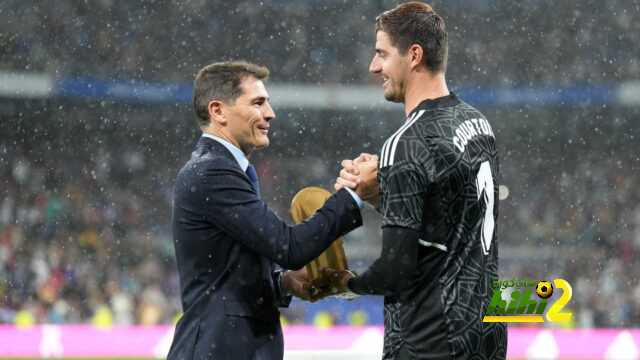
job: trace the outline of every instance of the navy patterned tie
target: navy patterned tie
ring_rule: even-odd
[[[257,173],[255,167],[251,164],[249,164],[246,170],[246,173],[252,183],[253,187],[256,192],[259,197],[260,195],[260,191],[258,178]]]

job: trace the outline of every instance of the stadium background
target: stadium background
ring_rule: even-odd
[[[339,161],[365,151],[376,153],[388,135],[403,122],[402,107],[384,102],[377,80],[367,72],[372,53],[374,17],[397,4],[391,1],[152,1],[130,2],[111,0],[50,2],[2,0],[0,14],[0,324],[49,324],[152,325],[173,323],[180,311],[177,275],[170,231],[170,209],[174,177],[197,141],[198,131],[190,104],[191,83],[198,68],[215,60],[239,58],[267,65],[272,74],[268,87],[277,117],[272,126],[270,147],[251,156],[260,174],[263,197],[283,218],[290,219],[289,206],[294,193],[306,186],[330,187],[340,168]],[[637,254],[640,244],[640,129],[640,4],[636,1],[454,1],[433,1],[434,8],[445,18],[450,38],[448,84],[461,98],[481,109],[493,124],[500,150],[502,195],[498,225],[501,279],[565,279],[573,285],[572,322],[554,325],[571,328],[635,328],[640,326],[640,265]],[[325,325],[382,325],[381,297],[365,297],[349,303],[332,299],[310,305],[297,301],[282,314],[286,324]],[[367,209],[364,227],[347,236],[345,245],[351,266],[362,271],[379,253],[379,217]]]

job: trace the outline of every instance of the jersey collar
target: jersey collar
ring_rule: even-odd
[[[454,106],[460,103],[460,101],[456,95],[451,91],[450,94],[446,96],[441,97],[434,99],[426,99],[421,102],[410,112],[409,117],[415,112],[422,110],[433,109],[445,107],[449,107]]]

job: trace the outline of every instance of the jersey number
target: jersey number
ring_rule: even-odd
[[[482,197],[485,203],[486,207],[485,213],[482,225],[482,241],[481,241],[484,254],[487,255],[489,251],[494,232],[495,222],[493,215],[494,209],[494,186],[492,174],[489,161],[485,161],[481,165],[476,178],[477,194],[478,201]]]

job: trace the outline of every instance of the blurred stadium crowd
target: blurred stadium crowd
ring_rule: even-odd
[[[372,78],[365,72],[372,57],[374,40],[373,27],[375,16],[396,5],[397,1],[379,0],[363,1],[326,0],[304,1],[279,0],[267,1],[208,1],[202,0],[154,2],[116,2],[112,0],[39,2],[15,0],[5,0],[0,15],[0,68],[111,78],[181,81],[192,78],[196,70],[213,59],[242,58],[271,65],[273,78],[279,82],[343,83],[368,83]],[[437,1],[431,4],[445,18],[450,38],[450,65],[448,76],[456,85],[502,85],[599,83],[639,77],[640,71],[640,49],[628,45],[640,43],[639,31],[630,31],[638,14],[638,2],[619,0],[569,2],[544,1],[506,2],[486,0],[480,1]]]
[[[89,322],[104,324],[171,323],[180,312],[178,283],[169,224],[173,179],[195,144],[198,132],[188,104],[146,104],[60,100],[0,99],[0,323]],[[501,201],[498,228],[502,278],[567,279],[574,287],[572,327],[640,327],[640,201],[638,127],[633,124],[640,115],[638,107],[578,105],[561,107],[489,107],[481,109],[492,123],[500,146],[502,182],[509,194]],[[107,78],[190,82],[197,68],[219,58],[244,58],[270,66],[274,81],[316,84],[373,82],[366,70],[372,53],[374,16],[395,4],[388,1],[357,2],[323,1],[219,2],[215,7],[205,1],[145,3],[104,0],[89,2],[38,2],[8,0],[0,13],[0,71],[24,71]],[[449,79],[455,86],[606,84],[640,77],[640,49],[640,31],[630,31],[638,5],[619,0],[571,2],[534,1],[517,3],[486,0],[470,4],[465,1],[433,2],[448,23],[451,41]],[[398,111],[330,111],[277,108],[271,147],[252,157],[260,173],[264,199],[287,220],[290,200],[299,189],[309,185],[331,186],[341,159],[355,156],[361,151],[375,152],[402,120]],[[366,212],[365,227],[347,239],[347,252],[356,268],[364,266],[378,254],[378,219],[372,211]],[[362,298],[365,315],[355,312],[345,316],[327,308],[320,322],[355,323],[380,322],[374,308]],[[314,308],[297,303],[285,313],[288,322],[310,322],[309,312],[323,307]]]

